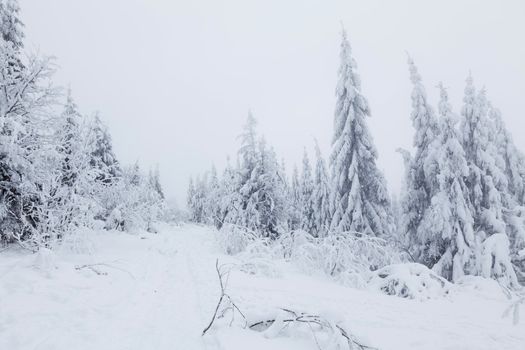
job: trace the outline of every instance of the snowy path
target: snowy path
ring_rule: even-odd
[[[214,344],[207,344],[200,334],[206,322],[201,310],[201,305],[210,303],[200,301],[203,285],[197,285],[197,280],[206,281],[201,275],[207,264],[212,274],[214,261],[202,252],[203,234],[209,235],[209,231],[173,229],[173,232],[156,235],[134,236],[123,234],[96,237],[97,251],[93,256],[66,255],[66,261],[56,262],[57,269],[43,270],[34,267],[35,256],[14,259],[14,263],[0,265],[2,275],[13,273],[13,265],[19,265],[23,268],[7,283],[0,283],[0,349],[113,349],[184,349],[189,350],[212,349]],[[95,266],[96,270],[107,275],[98,275],[89,269],[75,270],[74,266],[103,262],[108,265]]]
[[[166,228],[159,234],[134,235],[119,233],[99,233],[90,239],[94,247],[91,255],[58,251],[54,262],[36,262],[36,256],[25,252],[5,252],[0,254],[0,349],[13,350],[165,350],[260,350],[313,350],[317,348],[307,332],[301,339],[281,336],[269,338],[260,333],[233,327],[214,327],[205,337],[201,337],[202,328],[208,323],[218,298],[218,284],[214,264],[217,257],[223,262],[236,262],[235,258],[219,255],[211,229],[194,226],[185,226],[181,228]],[[269,317],[282,306],[344,319],[355,334],[383,350],[430,349],[525,350],[525,319],[515,327],[510,320],[500,318],[507,302],[498,290],[482,283],[456,290],[447,298],[425,301],[406,300],[340,286],[321,277],[312,277],[299,273],[295,267],[282,263],[275,263],[276,275],[251,275],[239,272],[231,273],[228,291],[250,317]],[[100,264],[93,267],[100,275],[88,268],[76,270],[75,265]]]

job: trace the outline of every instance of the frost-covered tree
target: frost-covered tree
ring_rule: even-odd
[[[237,214],[237,205],[240,201],[240,195],[238,191],[239,187],[239,170],[233,168],[228,157],[227,159],[227,163],[219,183],[219,188],[218,201],[219,199],[218,208],[219,214],[215,223],[216,227],[219,229],[227,222]]]
[[[115,184],[105,189],[105,192],[112,192],[111,198],[115,203],[114,208],[106,220],[105,228],[129,231],[138,230],[146,230],[150,232],[156,232],[155,224],[159,219],[164,209],[164,202],[149,180],[146,174],[142,173],[139,166],[137,162],[133,166],[122,168],[122,179]]]
[[[289,193],[289,199],[288,201],[289,205],[288,226],[290,230],[296,230],[301,228],[302,201],[301,188],[298,166],[294,165]]]
[[[305,148],[303,157],[301,179],[301,200],[302,204],[301,217],[301,228],[307,232],[315,234],[314,229],[315,231],[314,205],[312,196],[314,189],[314,181],[311,167],[309,157]]]
[[[209,180],[206,197],[206,214],[207,222],[216,226],[220,225],[219,224],[218,220],[220,220],[220,184],[217,172],[215,165],[212,165],[209,175]]]
[[[1,35],[4,41],[12,44],[14,49],[18,51],[23,48],[23,40],[25,36],[23,29],[24,25],[19,18],[20,8],[17,0],[0,0],[0,27]]]
[[[266,142],[262,139],[259,144],[259,153],[260,159],[257,167],[253,174],[256,176],[257,189],[252,199],[256,199],[249,204],[254,205],[258,217],[256,229],[263,234],[263,236],[274,238],[278,237],[282,231],[285,220],[285,195],[281,180],[279,178],[279,165],[274,150],[266,146]]]
[[[148,178],[149,180],[150,185],[156,192],[161,199],[165,199],[164,193],[160,180],[160,173],[158,165],[152,170],[150,169]]]
[[[197,223],[206,223],[207,221],[206,213],[207,199],[207,175],[196,178],[194,183],[191,178],[188,191],[188,207],[190,214],[190,221]]]
[[[91,155],[95,147],[96,141],[95,136],[92,130],[91,120],[81,115],[69,91],[62,116],[62,126],[59,131],[59,154],[61,162],[61,174],[60,181],[62,185],[58,192],[59,215],[62,219],[62,230],[64,234],[68,233],[83,226],[92,227],[94,218],[99,218],[99,213],[103,211],[103,202],[98,200],[103,189],[101,183],[97,181],[99,170],[91,165]]]
[[[466,181],[473,213],[475,231],[481,231],[487,235],[505,232],[505,224],[503,219],[504,203],[504,196],[506,191],[507,183],[503,169],[504,163],[497,153],[494,143],[491,139],[491,132],[492,124],[488,117],[488,107],[484,88],[477,95],[470,75],[466,81],[464,104],[462,110],[463,119],[460,127],[465,152],[469,168],[469,175]]]
[[[239,194],[236,199],[236,203],[233,204],[235,209],[230,211],[225,221],[253,230],[257,229],[257,214],[255,206],[256,204],[256,194],[258,187],[256,170],[260,158],[257,141],[256,127],[257,123],[251,112],[249,112],[246,123],[241,134],[238,136],[241,143],[238,153],[239,160],[237,188],[236,190]]]
[[[505,163],[505,174],[508,186],[508,191],[504,199],[505,208],[504,215],[510,247],[511,258],[516,270],[521,280],[525,281],[525,157],[522,152],[518,150],[508,129],[506,128],[499,110],[489,104],[489,117],[492,121],[494,127],[493,134],[495,145],[498,153]]]
[[[67,93],[67,98],[62,115],[62,125],[58,131],[59,135],[59,150],[62,155],[62,182],[64,186],[72,187],[78,176],[79,169],[76,168],[74,162],[79,152],[78,148],[81,147],[81,124],[83,118],[79,112],[76,104],[73,99],[70,88]]]
[[[49,59],[32,56],[23,65],[19,64],[20,60],[19,53],[13,43],[0,38],[0,215],[1,239],[5,241],[24,240],[40,234],[36,229],[38,218],[38,209],[40,184],[49,173],[49,165],[52,161],[54,142],[49,135],[49,125],[55,124],[52,108],[55,104],[56,91],[52,86],[50,80],[53,70]]]
[[[94,134],[95,142],[94,149],[91,156],[91,165],[96,168],[99,174],[96,180],[110,186],[114,182],[118,181],[121,176],[121,170],[119,162],[114,153],[111,136],[108,130],[97,113],[95,116],[92,126],[92,133]]]
[[[458,117],[452,111],[445,88],[440,83],[440,95],[439,110],[441,127],[439,136],[430,146],[430,152],[437,165],[437,178],[438,188],[432,197],[430,206],[425,212],[425,216],[419,229],[418,239],[421,250],[417,252],[420,262],[432,267],[438,274],[450,280],[456,280],[466,274],[476,274],[475,250],[478,243],[474,238],[473,221],[467,186],[464,181],[469,174],[469,170],[459,134],[456,127]]]
[[[411,252],[415,260],[419,260],[421,252],[425,249],[424,243],[419,239],[421,222],[425,216],[425,211],[429,208],[431,199],[438,187],[437,182],[436,162],[430,151],[430,146],[439,135],[439,126],[433,109],[428,101],[421,77],[412,59],[409,56],[408,61],[410,76],[413,88],[411,96],[412,104],[412,110],[411,114],[412,124],[415,130],[413,145],[415,149],[415,155],[411,156],[403,150],[406,170],[405,175],[404,193],[401,199],[401,208],[403,213],[400,223],[400,234],[404,237],[405,245]]]
[[[370,111],[367,100],[361,93],[361,83],[356,71],[356,64],[351,55],[351,47],[343,30],[340,57],[339,77],[336,92],[337,101],[335,110],[334,133],[330,162],[332,174],[332,213],[331,230],[340,232],[347,231],[356,231],[374,235],[385,235],[390,232],[392,220],[390,209],[389,197],[384,178],[376,165],[377,153],[366,123],[366,118],[370,115]]]
[[[229,166],[224,176],[224,181],[221,185],[221,193],[222,199],[220,209],[222,219],[218,223],[222,228],[222,224],[231,224],[267,237],[275,238],[282,232],[286,225],[287,212],[286,207],[286,194],[280,167],[276,159],[275,152],[270,148],[266,146],[264,139],[258,141],[255,127],[257,122],[250,112],[247,121],[239,138],[241,142],[239,153],[239,165],[235,171]]]
[[[327,171],[325,161],[321,153],[318,143],[315,143],[316,163],[314,173],[314,186],[311,198],[313,206],[313,221],[314,225],[312,234],[319,236],[325,236],[328,232],[330,225],[331,218],[330,207],[330,182]]]
[[[189,214],[189,219],[194,222],[194,207],[195,203],[194,202],[195,190],[195,186],[194,182],[193,177],[190,177],[189,179],[187,192],[186,197],[186,203]]]

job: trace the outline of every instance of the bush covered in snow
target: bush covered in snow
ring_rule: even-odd
[[[362,287],[372,271],[389,264],[400,262],[400,255],[385,240],[375,237],[353,233],[330,234],[324,237],[314,237],[303,231],[294,231],[281,236],[274,244],[277,255],[293,262],[305,271],[320,271],[332,277],[345,284],[357,287]]]
[[[246,228],[233,224],[225,224],[218,233],[217,237],[219,245],[223,251],[227,254],[231,255],[235,255],[246,250],[248,246],[252,244],[263,243],[263,239],[258,237],[256,233]]]
[[[264,265],[263,271],[268,268],[269,259],[281,259],[291,262],[304,271],[309,273],[317,271],[325,274],[344,284],[356,287],[364,287],[371,272],[383,266],[402,261],[399,253],[385,240],[375,237],[355,233],[333,234],[323,237],[315,237],[302,230],[293,231],[280,235],[278,239],[273,240],[260,237],[255,233],[236,225],[227,224],[219,231],[217,236],[220,247],[226,253],[232,255],[241,253],[243,259],[251,262],[255,259],[259,259],[259,265]]]
[[[369,288],[390,295],[413,299],[425,299],[444,296],[449,292],[451,285],[449,282],[432,271],[422,264],[414,263],[406,263],[404,264],[397,264],[386,266],[374,272],[372,277],[368,282]]]

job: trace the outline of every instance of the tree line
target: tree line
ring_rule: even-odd
[[[436,110],[427,97],[422,79],[413,60],[408,58],[409,75],[412,85],[411,103],[412,107],[411,117],[414,133],[412,152],[399,149],[405,165],[405,178],[400,201],[390,194],[383,175],[376,163],[378,154],[367,125],[370,109],[367,99],[361,92],[361,82],[346,33],[343,31],[341,43],[331,152],[327,163],[316,143],[314,166],[305,150],[300,172],[295,166],[289,179],[283,162],[279,162],[275,152],[256,131],[256,120],[250,112],[239,139],[240,145],[235,165],[229,161],[220,177],[214,167],[203,175],[190,180],[187,201],[191,221],[212,224],[221,229],[225,224],[236,225],[271,239],[290,231],[303,230],[316,237],[345,233],[377,236],[387,240],[414,261],[425,265],[449,280],[454,281],[465,275],[478,275],[494,278],[513,286],[525,280],[525,155],[517,149],[498,109],[489,102],[486,89],[476,89],[471,74],[467,79],[461,111],[457,114],[450,104],[447,90],[441,82],[438,86],[441,95]]]
[[[19,17],[20,9],[17,0],[1,0],[0,5],[0,219],[0,241],[4,244],[16,242],[29,249],[48,246],[81,227],[116,229],[126,230],[134,228],[153,229],[152,223],[163,213],[164,205],[158,170],[147,175],[142,173],[137,164],[129,167],[122,167],[113,151],[111,136],[98,114],[91,116],[83,115],[76,104],[69,88],[66,94],[52,82],[56,67],[53,58],[28,53],[24,51],[24,25]]]

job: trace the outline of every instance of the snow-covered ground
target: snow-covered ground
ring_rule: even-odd
[[[179,349],[183,350],[212,349],[238,350],[243,349],[319,349],[311,332],[259,332],[238,327],[238,318],[231,328],[223,321],[219,322],[202,338],[201,333],[213,314],[220,292],[215,266],[216,257],[223,263],[238,263],[237,259],[220,254],[212,229],[188,225],[176,228],[166,227],[158,234],[131,234],[112,232],[101,232],[81,241],[88,252],[80,253],[64,248],[57,251],[34,254],[18,250],[0,252],[0,349],[12,350],[29,349],[69,350],[74,349]],[[283,307],[323,315],[328,319],[344,323],[362,342],[380,349],[525,349],[525,320],[516,325],[500,316],[509,302],[494,282],[474,280],[462,286],[454,286],[447,296],[423,301],[411,300],[345,287],[318,276],[306,276],[289,264],[275,263],[270,273],[252,274],[236,270],[230,274],[226,290],[249,319],[275,317]]]

